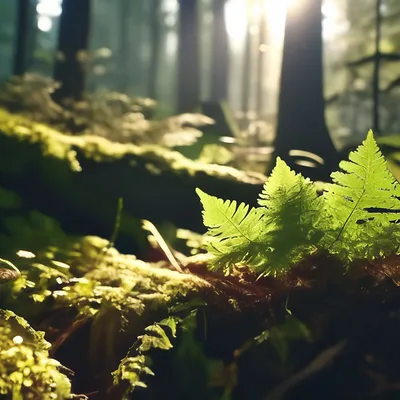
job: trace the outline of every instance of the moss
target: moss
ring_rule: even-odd
[[[57,301],[61,304],[77,307],[83,313],[87,312],[92,315],[103,306],[107,307],[111,305],[122,312],[134,312],[140,315],[147,306],[153,310],[162,308],[166,311],[172,304],[178,302],[189,294],[193,295],[196,291],[209,285],[204,281],[191,274],[182,274],[169,269],[169,265],[165,263],[149,264],[137,259],[133,256],[121,254],[115,249],[109,249],[106,253],[102,253],[108,242],[95,237],[84,237],[78,246],[76,254],[80,254],[80,258],[68,258],[64,261],[70,264],[73,270],[81,270],[83,265],[88,271],[75,284],[64,288],[65,296],[59,296]]]
[[[67,237],[60,240],[58,245],[45,246],[32,253],[27,251],[10,254],[10,258],[21,271],[21,275],[13,282],[1,286],[2,305],[38,324],[46,327],[53,341],[57,342],[59,337],[65,335],[63,329],[69,325],[74,326],[81,320],[91,320],[90,346],[88,350],[91,365],[86,367],[103,377],[100,386],[105,382],[108,387],[112,386],[113,377],[111,373],[120,362],[121,354],[125,354],[132,343],[158,321],[160,317],[167,318],[174,306],[189,311],[191,306],[186,300],[196,297],[199,292],[210,287],[207,282],[191,274],[184,274],[171,270],[169,265],[163,262],[154,264],[145,263],[130,255],[121,254],[114,248],[109,248],[109,241],[93,236],[84,237]],[[36,363],[46,369],[48,375],[43,375],[43,380],[52,383],[54,379],[62,389],[69,381],[56,374],[57,361],[47,362],[49,344],[43,341],[43,336],[30,329],[37,341],[45,344],[41,353],[35,353],[35,349],[20,348],[30,367]],[[127,362],[126,372],[134,381],[131,356],[121,367]],[[141,385],[141,375],[147,371],[143,364],[138,377],[137,385]],[[15,369],[15,354],[6,365]],[[38,393],[46,399],[46,387],[41,386]],[[65,311],[68,318],[60,323],[58,319]],[[123,372],[120,381],[122,386],[127,375]],[[49,315],[54,316],[55,321],[47,319]],[[4,367],[2,360],[0,368]]]
[[[188,274],[180,274],[171,270],[167,264],[148,264],[130,255],[123,255],[113,248],[109,248],[109,241],[96,236],[70,236],[63,231],[56,220],[36,211],[25,211],[17,209],[0,218],[0,253],[15,264],[21,272],[20,276],[12,283],[0,287],[3,298],[3,305],[25,317],[35,317],[51,306],[55,300],[57,307],[75,307],[79,314],[92,316],[103,306],[140,314],[148,306],[156,310],[161,305],[165,309],[168,304],[206,284],[202,280]],[[12,192],[0,189],[0,206],[4,195],[4,204],[19,198]]]
[[[25,320],[8,311],[1,310],[0,313],[0,393],[8,396],[14,400],[21,400],[25,399],[36,400],[71,399],[71,384],[67,376],[60,372],[61,364],[57,361],[49,357],[48,349],[50,348],[50,344],[44,340],[44,333],[34,331]]]
[[[139,260],[132,256],[121,254],[114,249],[109,249],[105,255],[102,250],[108,245],[108,241],[95,237],[85,237],[81,238],[71,238],[64,248],[52,246],[46,247],[27,258],[15,256],[9,257],[21,271],[21,275],[12,283],[1,288],[4,305],[23,316],[30,317],[40,314],[46,305],[41,306],[46,300],[55,299],[57,307],[74,307],[80,315],[93,316],[103,307],[111,307],[128,314],[132,312],[140,316],[147,306],[153,310],[161,309],[167,310],[168,306],[182,299],[190,293],[193,295],[199,288],[208,286],[201,279],[189,274],[183,274],[170,270],[166,264],[149,264]]]
[[[266,177],[259,174],[250,174],[228,167],[204,164],[187,159],[179,153],[156,146],[138,146],[131,144],[119,144],[97,136],[69,136],[43,125],[0,109],[0,146],[2,153],[0,164],[0,185],[15,191],[30,207],[56,218],[70,232],[86,234],[91,233],[108,238],[112,230],[118,198],[124,198],[124,212],[120,232],[120,242],[130,243],[130,248],[124,247],[125,251],[138,253],[144,245],[144,235],[141,231],[139,219],[148,219],[155,223],[169,221],[177,226],[195,231],[202,231],[202,225],[199,202],[195,193],[196,186],[218,196],[223,193],[239,201],[252,202],[262,187]]]
[[[25,192],[19,191],[20,203],[15,202],[15,209],[10,208],[10,201],[6,201],[0,221],[1,238],[0,247],[3,254],[19,268],[21,275],[16,281],[0,286],[2,306],[28,319],[35,327],[45,330],[52,343],[55,356],[75,371],[77,382],[92,380],[88,386],[104,394],[113,388],[113,372],[121,364],[121,386],[126,385],[126,379],[135,381],[135,366],[136,354],[130,354],[121,362],[129,349],[141,336],[155,333],[145,329],[171,316],[185,316],[193,309],[199,307],[198,299],[204,300],[205,296],[214,292],[208,282],[190,273],[177,273],[166,263],[146,263],[130,255],[123,254],[114,248],[108,249],[109,242],[96,236],[73,236],[66,234],[56,220],[30,208],[30,200],[36,195],[31,186]],[[56,187],[65,194],[66,202],[81,196],[84,201],[87,194],[65,187],[65,182]],[[73,359],[83,356],[83,373],[61,356],[58,350],[70,354]],[[87,345],[82,353],[72,344],[74,335],[88,335]],[[89,212],[98,206],[97,213],[104,209],[103,198],[92,200],[99,195],[95,193],[91,195],[92,204],[87,203]],[[64,165],[60,170],[69,171],[67,176],[72,185],[76,177],[85,173],[86,167],[80,172],[73,172]],[[72,214],[51,198],[51,202],[70,218]],[[141,364],[137,383],[141,382],[146,369]],[[4,190],[5,197],[17,199],[12,192]],[[29,151],[26,147],[26,156],[31,157],[39,147]],[[111,207],[110,220],[114,219],[115,207]],[[20,167],[16,161],[12,169],[16,172]],[[20,184],[30,184],[32,180],[23,179]],[[25,165],[20,171],[32,171]],[[132,219],[124,218],[125,223],[133,223]],[[12,184],[18,181],[11,173]],[[211,296],[218,297],[219,293],[217,289]],[[43,168],[47,156],[41,159]],[[56,170],[50,170],[45,180]],[[32,166],[39,167],[32,158]],[[21,158],[21,164],[25,163],[27,159]],[[88,329],[83,328],[83,323],[87,323]],[[90,179],[81,183],[86,186]],[[50,364],[44,364],[51,370]],[[45,196],[52,196],[46,191]]]
[[[192,175],[200,172],[210,176],[224,177],[251,183],[258,183],[266,181],[263,175],[254,173],[247,173],[228,167],[223,167],[212,164],[207,164],[193,161],[174,151],[167,151],[163,148],[158,146],[138,146],[131,144],[122,144],[110,141],[102,137],[89,135],[81,136],[75,136],[65,135],[43,124],[33,122],[21,116],[11,114],[4,109],[0,109],[0,130],[4,135],[16,137],[20,141],[28,141],[33,144],[40,143],[44,156],[49,156],[68,161],[72,171],[79,171],[80,167],[76,155],[76,151],[82,151],[87,158],[100,162],[130,157],[143,157],[152,162],[147,164],[150,168],[163,171],[171,169]]]

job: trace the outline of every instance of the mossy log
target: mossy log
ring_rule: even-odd
[[[123,198],[124,212],[120,236],[128,235],[131,248],[127,249],[132,253],[132,233],[141,236],[138,219],[148,219],[155,223],[166,221],[171,222],[177,226],[195,231],[202,231],[201,206],[194,189],[198,187],[211,194],[253,204],[265,180],[264,175],[245,173],[232,168],[204,164],[187,159],[177,152],[169,151],[159,147],[141,147],[130,144],[119,144],[96,136],[68,136],[46,126],[0,109],[0,185],[19,194],[27,205],[59,220],[66,230],[81,234],[94,234],[107,237],[112,233],[118,198]]]
[[[3,190],[0,194],[1,221],[0,254],[21,271],[15,280],[0,286],[1,307],[9,310],[26,319],[34,328],[45,332],[51,347],[42,358],[55,360],[76,373],[72,380],[74,393],[97,393],[93,399],[121,400],[126,389],[134,389],[133,398],[141,400],[188,398],[195,400],[212,399],[221,400],[216,394],[220,389],[233,392],[231,399],[272,399],[322,398],[337,399],[344,393],[351,393],[351,398],[367,398],[365,392],[390,393],[400,378],[396,361],[400,356],[397,340],[400,330],[399,306],[400,260],[397,255],[372,262],[360,261],[351,265],[346,275],[341,261],[323,254],[308,257],[285,276],[278,279],[271,277],[260,278],[243,268],[228,276],[207,270],[202,257],[181,259],[182,274],[168,262],[146,263],[109,247],[109,241],[96,237],[77,238],[65,235],[48,217],[31,212],[18,218],[4,217],[17,202],[23,208],[22,200]],[[195,310],[196,321],[193,327],[174,321],[190,318]],[[19,366],[14,362],[19,353],[6,366],[7,371],[19,371]],[[41,370],[33,379],[42,381]],[[32,400],[46,398],[40,394]],[[331,386],[333,378],[335,382],[334,391]]]
[[[229,339],[215,336],[216,343],[223,343],[221,351],[233,348],[258,332],[261,324],[269,310],[265,305],[269,299],[262,288],[239,282],[237,278],[230,279],[219,275],[209,274],[202,264],[186,264],[184,273],[175,272],[167,262],[145,263],[130,255],[121,254],[113,247],[104,252],[108,245],[108,241],[97,237],[71,238],[62,247],[50,246],[37,251],[28,258],[10,253],[10,259],[22,272],[15,281],[0,287],[0,295],[3,307],[27,319],[34,328],[46,332],[46,339],[52,344],[47,357],[53,357],[74,372],[74,391],[81,393],[97,392],[97,399],[112,399],[121,400],[128,386],[143,386],[142,380],[146,378],[146,365],[138,367],[137,377],[133,377],[134,370],[124,361],[124,356],[139,357],[153,349],[169,350],[173,346],[165,333],[159,330],[150,331],[142,350],[133,347],[138,340],[142,340],[149,328],[168,318],[183,318],[197,308],[211,308],[208,312],[212,319],[232,324],[235,328]],[[112,371],[126,363],[125,369],[132,369],[128,377],[121,374],[119,384],[113,384]],[[236,329],[245,314],[247,323],[246,329]],[[9,368],[18,370],[17,358]],[[70,397],[59,396],[64,400]],[[257,307],[253,306],[257,299]],[[37,400],[42,397],[32,397]]]
[[[73,388],[74,393],[95,393],[94,399],[121,400],[129,385],[134,391],[133,398],[142,400],[188,398],[196,400],[224,398],[217,395],[219,388],[231,391],[231,399],[282,399],[315,398],[339,399],[346,392],[350,398],[368,399],[372,392],[383,399],[398,394],[399,373],[397,360],[400,355],[397,340],[400,329],[399,306],[399,257],[395,256],[372,263],[361,262],[354,265],[348,274],[344,274],[339,261],[322,255],[309,258],[282,279],[260,278],[244,271],[227,277],[207,270],[201,263],[188,262],[184,267],[184,273],[175,272],[168,263],[147,264],[112,248],[103,253],[108,241],[99,238],[85,237],[71,242],[61,249],[42,249],[32,261],[10,258],[21,271],[21,276],[11,285],[2,287],[2,305],[28,319],[34,327],[46,332],[46,339],[52,344],[48,356],[74,371]],[[174,327],[163,320],[184,316],[196,309],[197,326],[189,343],[182,329],[175,338]],[[33,301],[43,307],[40,313],[31,314],[31,310],[21,304]],[[204,372],[217,362],[220,368],[207,377]],[[144,363],[149,355],[152,364]]]

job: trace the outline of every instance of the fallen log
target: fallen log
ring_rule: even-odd
[[[344,274],[340,261],[322,254],[309,257],[279,280],[269,277],[260,278],[243,268],[228,276],[208,270],[201,257],[190,257],[181,263],[182,273],[167,262],[146,263],[109,247],[109,241],[94,237],[74,238],[64,236],[59,244],[16,254],[14,250],[3,254],[21,271],[16,280],[0,287],[3,307],[25,318],[33,328],[44,331],[51,346],[42,358],[57,360],[76,375],[70,376],[74,392],[88,395],[89,399],[121,400],[127,390],[133,390],[133,399],[175,399],[183,392],[182,398],[207,399],[222,390],[230,392],[235,399],[286,399],[309,398],[317,391],[317,398],[338,399],[345,392],[353,398],[369,398],[368,393],[384,396],[398,389],[399,374],[396,362],[400,356],[396,340],[400,331],[399,304],[399,255],[372,262],[358,261]],[[19,371],[19,352],[6,368]],[[6,345],[22,335],[16,331],[7,336]],[[211,376],[207,371],[214,365]]]
[[[75,234],[94,234],[108,238],[112,231],[118,199],[123,198],[124,210],[120,233],[120,246],[130,252],[138,250],[132,242],[132,235],[140,242],[144,234],[140,228],[139,219],[146,219],[155,223],[170,222],[177,226],[195,231],[202,231],[201,208],[194,188],[198,187],[210,194],[253,204],[266,178],[260,174],[243,172],[229,167],[205,164],[187,159],[179,153],[154,146],[140,146],[112,142],[98,136],[69,136],[43,125],[0,109],[0,185],[19,194],[27,205],[59,220],[64,229]]]

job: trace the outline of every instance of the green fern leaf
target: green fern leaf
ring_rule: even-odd
[[[195,189],[203,206],[203,217],[204,225],[208,228],[208,232],[210,239],[207,245],[207,249],[214,257],[212,264],[215,269],[222,269],[226,272],[229,272],[231,266],[245,263],[249,265],[256,264],[259,262],[263,242],[262,237],[264,226],[262,220],[264,216],[262,210],[258,208],[249,209],[249,206],[242,203],[237,206],[236,201],[223,200],[209,195],[199,189]]]
[[[305,255],[313,252],[317,249],[317,245],[324,233],[317,228],[319,218],[323,218],[323,200],[318,196],[315,188],[311,181],[292,171],[283,160],[277,157],[277,163],[268,180],[265,184],[259,200],[259,205],[265,208],[265,215],[263,223],[265,227],[265,233],[263,237],[269,250],[265,255],[265,263],[263,273],[276,275],[286,271],[293,265],[299,262]]]
[[[331,175],[334,183],[327,186],[327,191],[324,195],[327,210],[331,216],[331,222],[334,228],[325,238],[325,245],[333,252],[341,255],[349,260],[356,258],[372,258],[385,255],[389,252],[393,252],[393,241],[399,234],[399,225],[392,222],[400,218],[400,202],[398,198],[400,194],[400,188],[399,184],[389,170],[387,164],[374,139],[372,131],[370,131],[366,139],[356,151],[350,153],[348,161],[342,161],[339,165],[343,172],[335,172]]]
[[[285,272],[293,265],[300,261],[304,255],[311,253],[317,249],[317,245],[324,233],[316,228],[319,219],[323,214],[323,203],[322,198],[317,196],[316,190],[311,181],[292,171],[279,157],[276,165],[260,196],[259,203],[260,207],[251,209],[245,204],[237,205],[235,201],[224,201],[208,195],[198,189],[197,190],[204,208],[203,215],[204,223],[209,229],[210,241],[208,245],[208,251],[214,255],[213,265],[216,269],[221,267],[228,271],[231,265],[246,264],[262,275],[278,275]]]
[[[393,176],[373,137],[370,131],[367,138],[357,150],[349,154],[349,161],[340,162],[341,171],[332,174],[333,183],[324,185],[325,194],[318,197],[316,187],[310,180],[294,172],[279,158],[275,167],[264,187],[259,199],[259,207],[250,209],[247,205],[216,198],[196,189],[204,208],[203,218],[209,234],[208,250],[214,257],[212,267],[228,272],[233,265],[246,265],[262,275],[278,275],[286,272],[306,256],[318,251],[328,251],[340,257],[345,261],[363,258],[371,259],[399,252],[400,230],[400,185]]]

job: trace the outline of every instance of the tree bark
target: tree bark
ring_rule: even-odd
[[[289,163],[291,167],[313,179],[328,179],[330,173],[336,166],[337,153],[331,139],[326,125],[324,111],[323,77],[322,26],[321,0],[298,0],[293,6],[288,9],[286,20],[278,116],[277,131],[275,142],[275,154]],[[314,168],[298,165],[296,159],[289,157],[289,152],[292,149],[307,151],[316,154],[324,159],[324,165],[319,164]]]
[[[375,135],[380,133],[380,120],[379,116],[380,96],[379,90],[380,76],[381,53],[380,49],[381,35],[381,29],[382,19],[381,12],[382,0],[376,0],[376,8],[375,10],[376,16],[375,52],[372,88],[373,90],[373,127]]]
[[[160,26],[161,22],[159,17],[160,7],[160,0],[151,0],[150,17],[150,26],[151,48],[151,55],[150,60],[149,71],[148,96],[153,99],[157,99],[157,81],[159,65],[160,55]]]
[[[143,82],[147,65],[143,61],[142,56],[143,48],[147,46],[146,39],[146,30],[147,24],[146,18],[147,14],[146,3],[140,0],[124,0],[129,4],[131,17],[130,22],[131,26],[130,27],[131,36],[129,42],[130,43],[134,44],[134,49],[129,45],[130,52],[126,55],[128,60],[127,69],[127,86],[130,89],[129,94],[135,96],[147,96],[147,86]]]
[[[26,73],[31,61],[31,55],[33,48],[33,38],[34,38],[32,26],[33,20],[33,10],[30,0],[18,0],[18,9],[16,25],[17,25],[17,33],[15,43],[15,47],[13,65],[13,75],[21,76]]]
[[[87,51],[88,47],[90,27],[90,0],[64,0],[62,6],[62,13],[60,19],[60,24],[58,42],[58,58],[55,65],[54,72],[54,79],[60,83],[61,87],[55,92],[54,97],[56,101],[60,102],[68,98],[76,100],[81,100],[85,89],[86,67],[81,57]]]
[[[131,66],[129,62],[130,58],[130,54],[136,50],[132,45],[132,40],[133,40],[131,27],[132,21],[132,0],[122,0],[118,6],[120,7],[120,20],[118,48],[118,61],[117,70],[115,74],[117,81],[118,90],[123,93],[126,93],[130,86],[130,76],[132,72]]]
[[[184,112],[193,111],[199,105],[200,95],[200,69],[198,33],[198,0],[180,0],[179,25],[179,39],[178,62],[178,100],[177,104],[179,112]]]
[[[212,2],[213,20],[213,35],[212,48],[211,89],[211,101],[219,102],[227,99],[228,91],[229,59],[229,46],[228,37],[225,20],[225,8],[226,0],[215,0]]]

